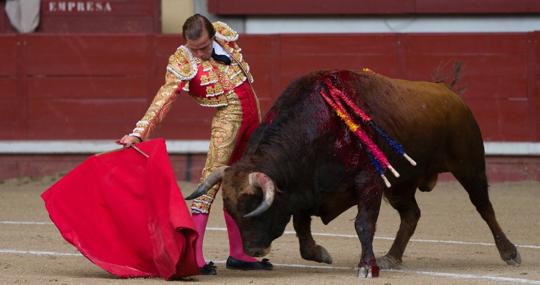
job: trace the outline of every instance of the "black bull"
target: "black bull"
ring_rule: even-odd
[[[225,207],[238,223],[247,253],[254,256],[263,256],[269,252],[272,241],[282,235],[291,217],[299,240],[301,257],[318,262],[332,263],[332,259],[326,250],[314,241],[311,232],[311,216],[319,216],[325,225],[351,207],[357,205],[358,211],[354,224],[362,249],[358,270],[359,277],[376,277],[380,268],[393,268],[401,264],[404,251],[420,217],[420,210],[415,199],[416,188],[428,192],[435,186],[438,173],[451,172],[469,194],[469,198],[491,230],[501,257],[507,264],[520,265],[520,257],[516,248],[507,238],[497,222],[488,194],[483,143],[480,131],[470,110],[457,95],[443,84],[392,79],[371,72],[331,71],[308,74],[293,82],[277,101],[249,141],[247,150],[242,159],[230,167],[216,170],[189,198],[199,195],[220,181]],[[366,132],[388,157],[390,161],[401,174],[399,178],[389,177],[393,187],[387,188],[370,163],[365,148],[321,96],[320,91],[327,91],[326,81],[339,88],[392,137],[401,143],[418,165],[413,166],[390,150],[379,137],[364,126]],[[395,239],[388,253],[376,261],[372,246],[382,196],[399,212],[401,223]]]

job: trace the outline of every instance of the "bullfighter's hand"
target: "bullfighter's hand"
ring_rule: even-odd
[[[116,143],[124,146],[125,147],[130,147],[130,146],[138,143],[141,142],[141,139],[135,136],[124,135],[120,140],[116,141]]]

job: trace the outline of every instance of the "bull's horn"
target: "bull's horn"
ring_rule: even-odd
[[[264,199],[261,203],[256,209],[249,213],[243,216],[246,218],[253,217],[259,215],[268,209],[272,204],[274,199],[275,193],[275,187],[273,181],[266,174],[259,172],[254,172],[249,174],[248,179],[249,184],[252,186],[260,187],[263,193]]]
[[[222,179],[225,169],[229,166],[224,166],[217,168],[201,183],[200,183],[195,191],[187,197],[185,197],[185,200],[192,200],[199,197],[204,194]]]

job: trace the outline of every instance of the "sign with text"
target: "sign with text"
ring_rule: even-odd
[[[42,12],[51,14],[62,13],[111,13],[113,10],[114,2],[108,1],[88,1],[90,0],[82,1],[44,1],[43,3]]]
[[[160,0],[41,0],[41,9],[42,15],[97,15],[136,16],[148,16],[153,15],[160,11]]]
[[[40,24],[36,32],[53,33],[159,33],[161,28],[160,20],[161,16],[160,0],[41,0],[40,13],[41,15]]]

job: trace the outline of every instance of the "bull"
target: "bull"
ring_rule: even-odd
[[[319,216],[325,225],[354,205],[358,209],[354,224],[361,246],[361,256],[357,268],[359,277],[377,277],[380,269],[396,268],[400,265],[407,245],[416,228],[421,213],[415,198],[415,191],[431,191],[436,184],[439,172],[451,172],[467,192],[471,201],[492,232],[500,256],[508,265],[519,265],[521,261],[515,245],[509,241],[497,221],[488,193],[488,184],[485,169],[485,157],[481,133],[472,113],[459,96],[442,83],[398,80],[366,70],[362,71],[325,71],[308,74],[291,83],[274,105],[248,142],[248,147],[241,160],[229,167],[217,169],[195,191],[188,199],[201,195],[216,183],[221,183],[224,206],[236,221],[240,229],[245,251],[252,256],[263,256],[269,253],[272,241],[282,235],[291,217],[299,241],[300,253],[303,259],[330,264],[333,260],[326,249],[315,242],[311,233],[311,216]],[[362,125],[366,133],[402,174],[399,178],[389,177],[392,187],[387,187],[371,165],[366,148],[326,102],[320,92],[329,92],[328,82],[343,92],[391,137],[400,142],[417,164],[413,166],[390,149],[374,131]],[[376,260],[372,245],[378,216],[383,196],[400,215],[400,226],[388,254]]]

